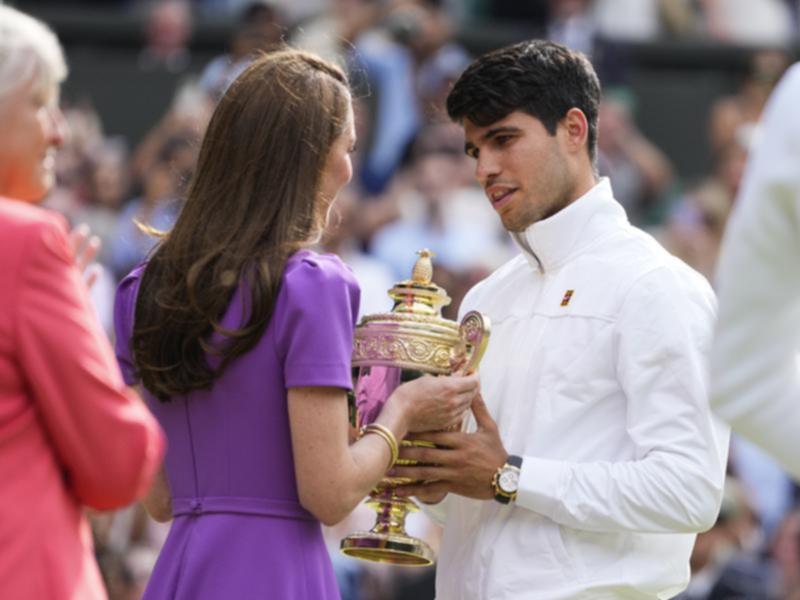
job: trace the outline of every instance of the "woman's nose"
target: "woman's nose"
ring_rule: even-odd
[[[58,147],[62,146],[66,141],[69,134],[69,130],[67,122],[59,106],[56,106],[50,110],[50,133],[49,140],[52,145]]]

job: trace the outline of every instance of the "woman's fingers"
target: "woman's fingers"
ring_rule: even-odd
[[[70,231],[69,237],[75,259],[76,264],[82,273],[96,257],[101,246],[101,240],[96,236],[92,235],[88,225],[84,224],[79,224]]]
[[[98,255],[101,245],[101,240],[96,236],[92,235],[88,225],[84,224],[79,224],[70,231],[69,237],[73,252],[75,263],[81,273],[83,273],[86,284],[90,289],[97,279],[99,274],[99,266],[96,268],[89,268],[92,263]]]

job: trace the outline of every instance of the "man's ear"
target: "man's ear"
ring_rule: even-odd
[[[587,118],[581,109],[572,107],[562,119],[559,124],[563,129],[566,147],[569,152],[576,154],[586,149],[588,142],[589,127]]]

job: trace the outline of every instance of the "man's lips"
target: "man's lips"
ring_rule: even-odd
[[[517,188],[490,188],[487,190],[487,194],[495,210],[500,210],[512,201],[514,194],[517,190]]]

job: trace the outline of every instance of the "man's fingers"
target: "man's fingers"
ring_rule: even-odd
[[[481,395],[479,394],[475,396],[472,402],[471,409],[475,418],[478,429],[488,429],[495,428],[496,426],[495,422],[491,416]]]
[[[471,374],[473,375],[453,376],[452,380],[455,384],[455,391],[460,394],[465,393],[474,393],[479,386],[480,382],[477,374]]]
[[[436,466],[404,466],[396,465],[390,472],[390,477],[405,478],[417,481],[438,481],[447,479],[448,471],[442,467]]]

